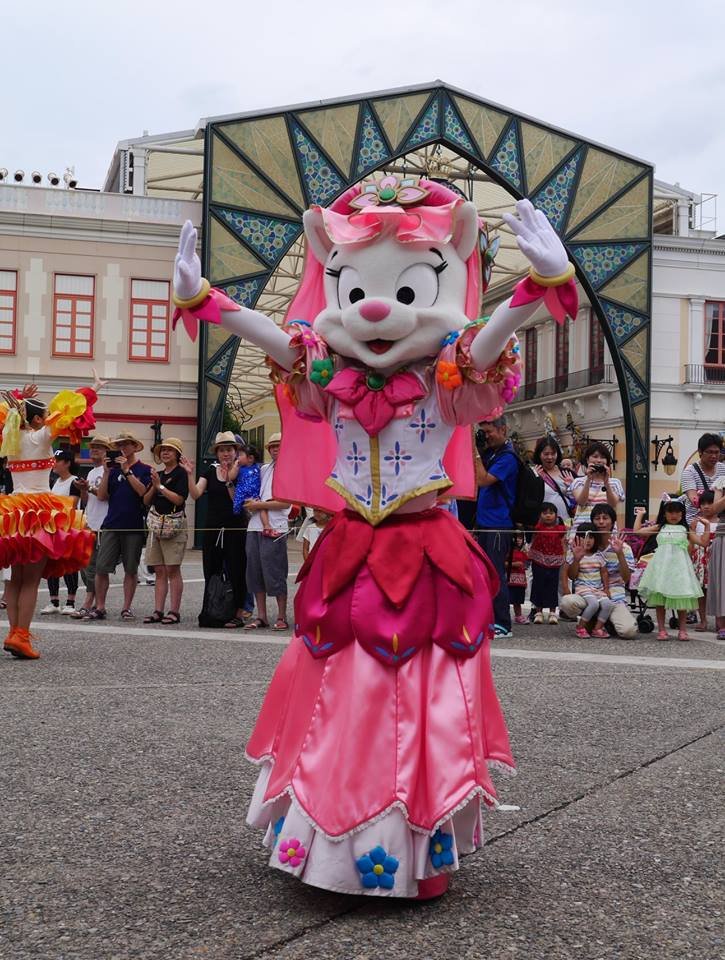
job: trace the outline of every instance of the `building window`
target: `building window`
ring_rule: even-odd
[[[556,378],[555,389],[557,393],[565,391],[568,387],[569,361],[569,323],[565,321],[563,324],[556,324],[555,331],[555,366]]]
[[[54,291],[53,336],[53,355],[78,358],[89,358],[93,357],[94,293],[95,278],[91,276],[65,275],[56,274],[55,278]]]
[[[16,347],[16,318],[17,296],[17,273],[13,271],[0,271],[0,354],[14,354]]]
[[[536,327],[531,327],[525,330],[525,376],[524,399],[530,399],[536,396],[537,376],[537,353],[538,331]]]
[[[591,374],[591,378],[590,382],[594,384],[602,382],[604,374],[604,333],[600,322],[594,310],[590,308],[589,327],[589,367]]]
[[[243,438],[247,444],[254,446],[259,453],[260,456],[263,460],[264,454],[264,445],[265,429],[263,425],[249,430],[242,431]]]
[[[160,362],[169,362],[169,306],[170,286],[167,281],[131,280],[131,302],[129,356],[129,361]]]
[[[725,366],[725,301],[705,303],[705,367],[706,379],[722,380],[722,371]]]

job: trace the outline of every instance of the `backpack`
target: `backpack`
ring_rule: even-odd
[[[514,453],[519,464],[519,469],[514,502],[511,508],[511,517],[514,524],[526,528],[533,528],[539,519],[542,504],[545,498],[545,481]]]
[[[222,627],[236,615],[236,606],[230,580],[220,574],[212,574],[206,584],[205,589],[202,609],[198,617],[199,627]]]

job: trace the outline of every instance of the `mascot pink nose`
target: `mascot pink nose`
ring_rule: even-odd
[[[360,315],[365,319],[373,322],[377,322],[382,320],[390,314],[390,307],[384,303],[375,300],[364,303],[360,308]]]

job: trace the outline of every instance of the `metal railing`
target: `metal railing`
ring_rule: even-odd
[[[698,384],[702,385],[711,384],[720,384],[725,385],[725,366],[686,364],[685,371],[684,384]]]
[[[607,364],[599,367],[570,372],[549,379],[523,384],[518,398],[527,400],[551,396],[573,390],[604,383],[606,384],[617,383],[613,365]]]

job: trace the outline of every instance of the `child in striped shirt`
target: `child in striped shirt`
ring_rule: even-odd
[[[604,558],[599,551],[598,535],[591,523],[582,523],[578,529],[578,534],[571,548],[573,559],[568,568],[568,575],[574,583],[574,593],[582,597],[587,603],[577,623],[576,633],[578,637],[585,638],[590,635],[586,625],[596,617],[596,622],[590,636],[597,638],[607,638],[609,634],[604,627],[614,608],[614,603],[609,596],[609,577]]]

